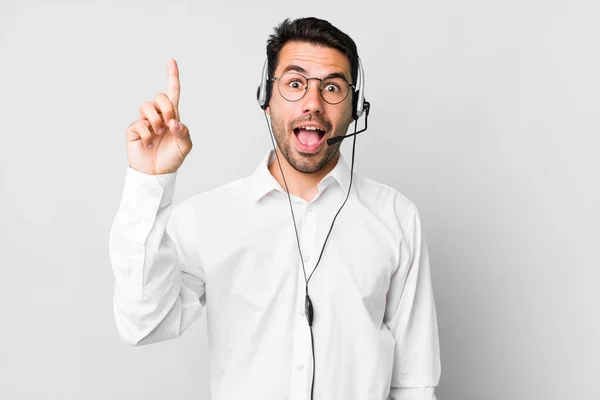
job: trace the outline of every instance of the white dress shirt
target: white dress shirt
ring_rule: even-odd
[[[109,237],[110,257],[115,278],[114,312],[119,335],[130,345],[143,345],[180,337],[193,322],[205,315],[208,334],[211,400],[310,400],[313,364],[310,331],[305,314],[305,277],[302,268],[287,194],[270,173],[267,166],[277,158],[271,149],[251,175],[173,204],[173,196],[177,173],[150,176],[128,167],[122,197]],[[341,153],[337,165],[319,182],[317,195],[309,202],[297,196],[291,196],[307,278],[313,273],[308,288],[314,309],[313,329],[315,354],[314,400],[435,400],[434,388],[438,385],[441,371],[437,322],[429,260],[418,211],[412,202],[393,188],[354,173],[350,195],[335,222],[318,267],[314,269],[333,218],[347,195],[351,172]]]

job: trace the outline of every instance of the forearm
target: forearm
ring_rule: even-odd
[[[164,175],[158,178],[145,175],[133,170],[128,169],[124,194],[110,233],[109,248],[115,280],[113,304],[116,324],[121,337],[129,344],[140,345],[176,338],[191,324],[201,310],[200,296],[203,292],[203,283],[198,278],[184,272],[180,268],[180,259],[176,245],[167,232],[167,224],[171,214],[175,174]]]

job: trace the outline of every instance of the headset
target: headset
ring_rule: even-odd
[[[358,57],[358,66],[357,89],[353,91],[353,101],[352,114],[354,120],[358,120],[369,107],[369,103],[365,100],[364,93],[364,73],[361,60]],[[270,100],[272,81],[268,77],[268,59],[265,59],[262,71],[262,78],[257,90],[257,101],[262,110],[266,110]]]
[[[351,192],[356,140],[356,135],[367,130],[367,124],[370,107],[370,103],[365,100],[364,93],[364,73],[360,59],[358,57],[358,74],[357,85],[358,89],[353,90],[352,105],[352,114],[354,122],[354,133],[350,134],[342,135],[327,139],[327,145],[331,146],[350,136],[355,136],[353,144],[351,169],[350,176],[350,181],[346,198],[334,217],[328,233],[326,237],[317,262],[311,274],[307,280],[296,224],[290,195],[286,180],[282,170],[277,151],[275,153],[284,182],[290,206],[298,247],[299,254],[304,274],[306,284],[305,313],[310,330],[312,351],[313,369],[310,400],[313,399],[315,375],[314,339],[312,328],[314,313],[313,305],[308,292],[308,284],[310,279],[316,270],[323,254],[326,244],[336,219],[341,210],[344,206]],[[275,146],[272,129],[267,118],[266,109],[269,103],[271,92],[272,80],[268,79],[268,59],[263,63],[262,78],[256,94],[258,103],[264,113],[274,150]],[[365,113],[365,125],[362,130],[356,131],[358,119]]]

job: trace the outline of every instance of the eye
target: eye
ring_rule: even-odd
[[[299,89],[303,88],[302,82],[299,80],[293,80],[288,83],[288,86],[293,89]]]
[[[341,88],[336,84],[332,83],[327,83],[323,89],[324,91],[337,93],[340,92]]]

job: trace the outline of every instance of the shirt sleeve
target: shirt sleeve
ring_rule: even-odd
[[[198,253],[193,211],[189,201],[173,207],[173,195],[177,172],[160,175],[147,175],[128,166],[122,198],[109,235],[109,251],[114,277],[113,309],[118,331],[124,341],[135,346],[178,338],[196,320],[201,317],[205,303],[205,273]]]
[[[394,336],[396,342],[390,392],[388,400],[437,400],[434,391],[440,380],[441,369],[437,319],[433,293],[428,251],[421,227],[421,221],[417,209],[412,206],[406,214],[401,225],[403,236],[400,245],[400,261],[398,267],[392,276],[387,298],[384,322]]]

